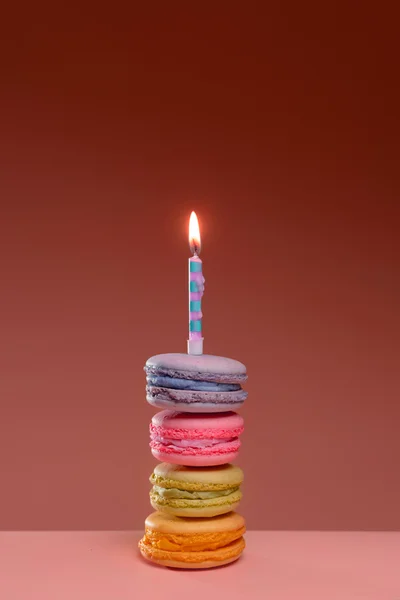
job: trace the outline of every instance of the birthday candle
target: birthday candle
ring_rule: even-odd
[[[201,303],[204,290],[204,279],[202,269],[202,262],[199,256],[201,248],[201,241],[199,227],[196,213],[192,212],[190,217],[189,226],[189,244],[193,255],[189,260],[189,327],[188,354],[199,355],[203,353],[202,314]]]

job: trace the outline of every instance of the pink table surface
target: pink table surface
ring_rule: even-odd
[[[217,599],[310,600],[400,600],[400,533],[302,532],[250,532],[246,534],[247,547],[244,555],[236,564],[207,571],[190,571],[166,569],[154,566],[142,560],[137,551],[138,532],[2,532],[0,536],[0,600],[139,600],[143,598],[169,600],[186,597],[192,600]]]

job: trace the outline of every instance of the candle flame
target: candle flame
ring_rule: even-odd
[[[201,250],[201,241],[199,225],[196,213],[192,211],[189,222],[189,244],[191,252],[195,255],[199,255]]]

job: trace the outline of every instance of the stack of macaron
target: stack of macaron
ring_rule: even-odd
[[[160,461],[151,476],[150,502],[155,511],[145,520],[145,534],[139,543],[140,552],[146,559],[165,566],[191,569],[214,567],[230,563],[239,558],[244,548],[245,521],[236,511],[241,499],[242,470],[231,463],[237,458],[240,445],[240,436],[243,431],[243,418],[234,411],[240,408],[248,394],[241,387],[247,378],[245,365],[235,360],[216,356],[171,353],[156,355],[147,360],[145,370],[147,378],[146,395],[150,404],[163,410],[154,415],[150,425],[150,445],[153,456]]]

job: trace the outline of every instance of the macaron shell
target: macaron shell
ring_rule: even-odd
[[[170,560],[163,560],[147,559],[154,563],[168,568],[179,569],[207,569],[219,567],[229,564],[234,562],[240,558],[240,553],[238,556],[222,561],[209,561],[201,563],[195,563],[191,564]],[[147,558],[143,553],[144,558]]]
[[[167,488],[177,488],[192,491],[211,491],[226,490],[232,487],[237,487],[243,482],[244,476],[242,469],[236,465],[228,464],[221,466],[205,468],[190,468],[183,466],[166,463],[160,463],[155,468],[150,478],[150,482],[154,485],[158,485]]]
[[[214,519],[182,519],[167,515],[162,514],[158,512],[153,512],[145,519],[145,526],[147,534],[158,539],[161,536],[173,536],[175,541],[178,545],[187,544],[188,536],[195,536],[197,544],[200,538],[202,543],[208,543],[211,539],[216,540],[216,533],[220,539],[222,534],[226,534],[222,541],[226,543],[238,538],[244,534],[239,532],[245,528],[245,521],[242,515],[234,512]]]
[[[147,395],[147,401],[150,405],[160,409],[174,409],[178,411],[184,411],[192,414],[195,413],[219,413],[224,412],[228,409],[226,404],[216,403],[209,404],[205,403],[194,403],[174,402],[168,401],[158,398],[153,398],[149,399]],[[237,403],[229,403],[229,410],[236,411],[242,409],[243,401]]]
[[[139,543],[139,548],[142,555],[145,559],[160,565],[173,568],[186,569],[205,569],[217,567],[225,565],[235,561],[240,557],[245,547],[245,542],[243,537],[231,544],[230,547],[221,548],[217,550],[205,552],[177,552],[155,551],[151,549],[141,540]]]
[[[223,464],[232,462],[236,460],[238,456],[238,451],[222,454],[200,454],[184,455],[184,454],[171,451],[167,452],[157,449],[152,448],[151,451],[154,457],[161,462],[167,462],[178,465],[200,467],[223,465]]]
[[[158,408],[163,408],[186,412],[197,413],[219,412],[234,411],[240,409],[247,396],[247,392],[240,390],[232,392],[211,392],[191,391],[187,390],[183,391],[169,388],[146,386],[146,398],[148,403]]]
[[[205,506],[201,508],[178,508],[170,506],[161,506],[152,500],[150,501],[151,505],[155,510],[179,517],[183,517],[194,518],[199,517],[203,518],[212,517],[225,514],[231,511],[235,511],[239,507],[240,501],[229,505],[211,506]]]
[[[170,567],[180,569],[210,569],[216,567],[221,567],[237,560],[241,555],[245,547],[245,542],[243,537],[231,544],[230,548],[222,548],[207,552],[177,552],[155,551],[151,549],[141,540],[139,543],[139,548],[143,557],[152,562],[166,567]]]
[[[180,353],[168,353],[156,355],[148,359],[145,366],[145,371],[152,374],[191,379],[196,379],[206,381],[226,382],[233,383],[245,381],[247,378],[245,365],[233,359],[211,355],[192,355]]]
[[[207,439],[219,437],[229,438],[238,435],[243,432],[244,423],[243,418],[235,412],[229,412],[214,414],[187,414],[184,412],[165,410],[154,415],[150,427],[154,429],[159,428],[163,430],[163,437],[179,439]]]

